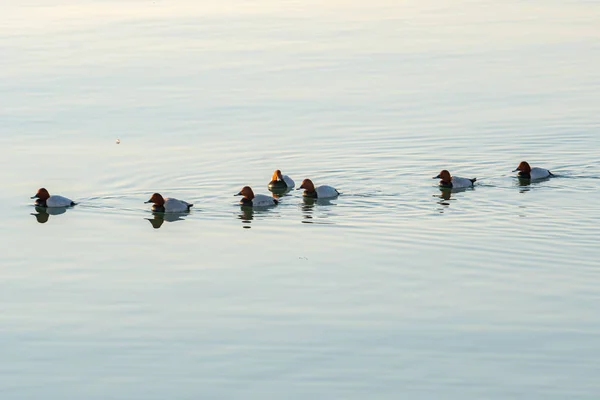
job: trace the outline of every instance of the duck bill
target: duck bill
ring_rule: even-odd
[[[511,172],[515,172],[520,171],[519,167],[518,169],[517,167],[516,169]]]
[[[146,201],[145,200],[144,204],[152,203],[152,201],[150,200]]]
[[[431,179],[441,179],[441,176],[439,175],[435,176]]]
[[[239,192],[236,194],[234,194],[234,198],[236,196],[241,196],[242,194],[241,190],[240,192]]]
[[[35,199],[40,197],[36,194],[37,195],[32,196],[31,199]]]
[[[302,185],[295,190],[298,190],[304,189],[304,188]]]

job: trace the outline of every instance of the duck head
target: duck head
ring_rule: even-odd
[[[31,199],[39,199],[42,201],[46,201],[50,196],[49,192],[44,188],[39,188],[36,194],[37,195],[32,196]]]
[[[275,170],[272,177],[272,181],[278,181],[276,180],[283,181],[283,176],[280,170],[278,169],[276,170]]]
[[[303,189],[309,192],[311,192],[315,191],[315,188],[313,182],[309,179],[304,179],[302,182],[302,183],[297,190]]]
[[[529,164],[526,161],[522,161],[515,170],[512,171],[514,172],[519,171],[524,174],[530,174],[531,172],[531,168]]]
[[[144,203],[153,203],[157,206],[164,206],[165,201],[161,194],[157,193],[154,193],[149,200]]]
[[[443,170],[436,176],[432,178],[435,179],[439,179],[443,182],[445,183],[449,183],[452,181],[452,177],[448,170]]]
[[[250,200],[254,199],[255,196],[252,190],[249,186],[245,186],[234,196],[242,196],[246,199]]]

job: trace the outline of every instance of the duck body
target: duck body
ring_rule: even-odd
[[[451,182],[450,180],[449,184],[440,182],[440,186],[444,188],[450,188],[457,189],[462,188],[473,187],[475,182],[476,182],[476,178],[471,178],[473,179],[468,178],[458,177],[452,177]]]
[[[249,186],[245,186],[236,196],[240,195],[243,196],[239,203],[241,206],[250,207],[267,207],[277,205],[279,201],[268,195],[257,194],[255,195],[252,190]]]
[[[280,170],[276,170],[273,175],[271,180],[268,185],[269,190],[290,190],[294,188],[295,184],[292,178],[287,175],[283,175]]]
[[[298,189],[305,189],[303,196],[311,198],[316,198],[320,199],[331,198],[337,197],[340,194],[338,190],[331,186],[326,185],[322,185],[315,187],[313,183],[310,179],[304,179],[301,185]]]
[[[317,186],[313,192],[309,192],[305,191],[304,195],[308,197],[318,198],[322,199],[327,198],[338,197],[339,193],[334,187],[326,185],[319,185],[321,186]]]
[[[180,200],[173,198],[165,198],[164,208],[164,212],[175,213],[185,212],[189,211],[193,204]]]
[[[257,194],[251,201],[251,206],[255,207],[259,207],[272,206],[278,204],[278,201],[272,197],[271,197],[267,195]]]
[[[464,188],[473,187],[475,182],[476,182],[477,178],[466,178],[454,176],[450,175],[449,171],[443,170],[436,176],[432,179],[441,179],[439,183],[440,188],[447,189],[459,189]]]
[[[36,199],[35,205],[41,207],[54,208],[75,206],[77,203],[66,197],[58,195],[50,195],[48,191],[44,188],[40,188],[36,194],[32,199]]]
[[[555,176],[548,170],[543,168],[535,167],[532,168],[526,161],[522,161],[519,165],[513,172],[519,171],[518,175],[517,175],[519,179],[525,179],[536,180],[548,178]]]
[[[64,207],[68,207],[76,205],[72,200],[66,197],[58,195],[53,195],[44,201],[40,199],[36,199],[36,205],[46,207],[53,208]]]
[[[153,203],[152,209],[154,212],[173,213],[179,213],[188,212],[193,205],[185,201],[173,198],[164,198],[158,193],[154,193],[151,198],[144,203]]]

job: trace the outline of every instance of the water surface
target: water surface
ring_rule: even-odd
[[[517,2],[463,1],[450,5],[440,1],[290,2],[231,0],[212,5],[188,1],[25,1],[3,5],[5,23],[0,26],[0,57],[5,60],[0,87],[0,199],[4,207],[4,222],[0,227],[0,342],[4,350],[0,373],[2,399],[327,398],[456,398],[597,399],[599,394],[600,318],[597,313],[600,249],[598,94],[600,90],[599,5],[588,1]],[[274,209],[249,212],[238,207],[234,195],[246,184],[262,194],[277,167],[299,182],[305,177],[337,187],[343,194],[337,200],[307,204],[293,191]],[[81,203],[60,215],[39,215],[29,199],[41,185]],[[192,213],[160,220],[143,203],[155,191],[195,203]],[[432,178],[444,167],[456,175],[479,178],[475,189],[443,194]],[[551,169],[558,177],[521,186],[511,172],[522,159]]]

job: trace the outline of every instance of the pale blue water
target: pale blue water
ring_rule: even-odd
[[[600,317],[598,313],[600,259],[600,116],[600,3],[587,1],[488,1],[326,2],[228,1],[215,5],[186,1],[28,1],[2,4],[4,24],[0,25],[0,176],[4,221],[0,226],[0,346],[0,398],[5,399],[391,398],[432,399],[597,399],[600,395]],[[241,210],[233,196],[245,184],[263,194],[276,167],[299,182],[305,177],[337,187],[344,195],[329,202],[306,206],[299,191],[285,197],[277,208],[249,213]],[[155,191],[195,203],[191,214],[159,223],[143,202]],[[38,217],[29,197],[41,186],[81,203],[63,214]],[[478,177],[477,187],[444,198],[432,178],[444,167],[459,176]],[[522,159],[552,170],[557,178],[520,187],[511,172]]]

